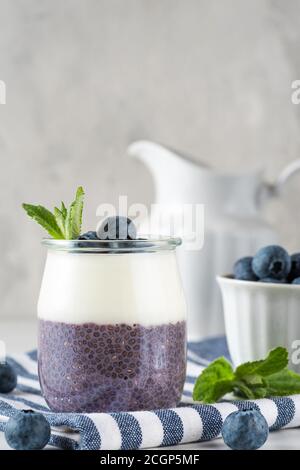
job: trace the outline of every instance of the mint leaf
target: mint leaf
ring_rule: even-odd
[[[225,394],[233,390],[234,373],[231,365],[224,357],[220,357],[211,363],[200,375],[196,381],[193,391],[193,399],[196,401],[203,401],[207,403],[213,403],[220,399]]]
[[[65,221],[65,235],[66,239],[76,239],[80,235],[82,222],[82,216],[83,206],[84,192],[82,186],[77,189],[75,200],[72,203],[67,213]]]
[[[247,399],[254,399],[255,397],[253,392],[252,391],[251,387],[250,387],[245,383],[241,381],[236,381],[235,383],[234,381],[234,386],[233,391],[234,389],[234,394],[239,397]]]
[[[274,395],[281,396],[290,395],[300,393],[300,375],[286,368],[283,370],[275,374],[269,376],[265,379],[266,383],[268,396]]]
[[[65,238],[65,217],[63,212],[61,212],[61,210],[56,207],[54,209],[54,214],[57,224],[59,227],[63,235],[63,238]]]
[[[277,347],[271,351],[265,359],[257,361],[244,363],[238,367],[235,372],[237,378],[242,378],[245,376],[249,376],[254,374],[259,375],[265,377],[278,372],[286,367],[288,363],[288,352],[285,348],[281,347]]]
[[[67,208],[65,206],[63,200],[61,203],[61,207],[60,211],[62,214],[64,218],[65,219],[66,219],[67,213]]]
[[[22,206],[29,216],[42,226],[48,232],[50,236],[56,239],[63,239],[63,234],[57,223],[55,216],[47,209],[40,205],[33,205],[24,203]]]
[[[68,239],[73,239],[73,235],[72,214],[73,209],[71,205],[67,213],[67,215],[65,221],[65,238]]]
[[[243,377],[243,381],[250,386],[261,386],[265,385],[265,381],[262,376],[261,376],[257,374],[252,374],[254,375],[248,375]]]
[[[75,200],[72,204],[73,206],[73,229],[76,236],[76,238],[80,235],[82,223],[83,202],[84,200],[84,191],[82,187],[79,187],[77,190]]]
[[[248,376],[247,379],[241,380],[236,380],[234,383],[234,394],[239,397],[250,399],[262,398],[266,396],[267,390],[265,381],[262,377],[256,376]]]
[[[266,387],[254,387],[252,388],[252,392],[253,394],[255,399],[259,399],[264,398],[268,395],[268,392]]]
[[[235,395],[244,397],[248,399],[262,398],[268,395],[269,392],[266,379],[270,375],[279,372],[287,366],[288,362],[288,353],[286,349],[281,347],[279,347],[272,350],[265,359],[258,361],[248,362],[241,365],[235,370],[236,382],[236,386],[234,390]]]
[[[57,223],[62,233],[64,238],[66,238],[66,229],[65,231],[66,223],[66,219],[68,212],[66,207],[65,206],[63,200],[61,203],[61,209],[58,209],[56,206],[54,209],[54,215]]]

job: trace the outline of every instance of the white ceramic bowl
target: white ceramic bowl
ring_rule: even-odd
[[[300,374],[300,285],[279,284],[244,281],[234,279],[230,276],[218,276],[217,280],[220,286],[222,294],[226,334],[230,355],[235,366],[247,361],[260,359],[267,355],[270,349],[280,346],[286,347],[289,351],[290,362],[289,366]]]

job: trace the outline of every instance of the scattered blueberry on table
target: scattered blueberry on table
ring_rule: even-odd
[[[34,450],[43,449],[49,441],[51,433],[51,429],[49,424],[45,417],[40,413],[30,410],[21,410],[9,419],[5,427],[5,438],[10,447],[16,450]]]
[[[282,247],[278,245],[270,245],[262,248],[256,253],[254,257],[246,256],[236,261],[233,267],[233,277],[238,280],[250,281],[267,283],[286,284],[300,284],[300,253],[289,255],[287,251]]]
[[[269,432],[268,423],[262,414],[255,409],[250,409],[246,410],[239,410],[228,415],[224,422],[221,433],[225,444],[233,450],[255,450],[261,447],[267,440]]]
[[[4,363],[0,363],[0,393],[8,393],[12,391],[16,386],[17,382],[17,376],[13,368],[9,363],[5,362]]]
[[[51,429],[49,424],[45,417],[41,413],[35,412],[32,410],[21,410],[11,417],[6,424],[4,433],[6,440],[10,447],[16,450],[32,450],[43,449],[49,441],[51,433]],[[17,375],[13,367],[7,362],[0,363],[0,393],[9,393],[17,386]]]

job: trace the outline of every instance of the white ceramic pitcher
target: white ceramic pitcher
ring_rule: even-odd
[[[152,174],[155,184],[156,197],[154,202],[168,207],[171,213],[176,204],[204,204],[205,216],[203,248],[195,251],[187,250],[185,240],[178,251],[179,264],[188,305],[188,340],[198,340],[204,337],[224,334],[224,327],[221,300],[216,281],[216,274],[231,272],[233,264],[239,257],[253,254],[259,248],[264,245],[278,242],[278,234],[262,217],[260,210],[263,201],[270,197],[279,195],[284,184],[295,172],[300,170],[300,160],[294,161],[285,168],[274,185],[264,183],[262,171],[236,175],[219,173],[203,165],[192,158],[153,142],[139,141],[131,144],[127,150],[127,154],[143,162]],[[159,227],[159,231],[166,235],[171,235],[169,226]],[[180,227],[177,233],[172,235],[185,237]]]

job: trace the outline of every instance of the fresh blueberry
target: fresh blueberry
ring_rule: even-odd
[[[6,363],[0,363],[0,393],[8,393],[12,391],[16,386],[17,382],[17,377],[15,372],[12,366],[9,364],[5,362]]]
[[[5,427],[5,438],[10,447],[17,450],[36,450],[44,448],[49,441],[51,432],[50,425],[44,416],[40,413],[29,410],[22,410],[16,413],[13,417],[10,418]]]
[[[271,278],[265,277],[267,278],[260,279],[259,282],[268,283],[284,284],[287,283],[285,279],[277,279]]]
[[[97,234],[96,231],[89,231],[83,234],[78,237],[79,240],[98,240]]]
[[[253,258],[249,256],[248,257],[244,257],[238,260],[234,265],[233,270],[235,279],[241,280],[252,281],[257,281],[257,277],[254,273],[252,269],[252,262]]]
[[[288,278],[291,283],[295,278],[296,278],[300,277],[300,253],[296,253],[292,255],[291,256],[291,269]]]
[[[252,263],[252,269],[259,279],[269,278],[280,279],[286,279],[291,268],[291,259],[289,255],[285,249],[279,246],[275,245],[271,245],[260,249],[254,257]]]
[[[297,285],[299,285],[300,283],[300,277],[296,277],[298,278],[293,279],[292,284]]]
[[[234,450],[254,450],[260,448],[266,441],[268,436],[269,430],[267,421],[261,413],[253,408],[248,410],[242,410],[236,411],[228,415],[224,422],[222,429],[222,436],[226,445]]]
[[[136,228],[132,220],[126,217],[122,216],[118,216],[114,217],[109,217],[104,220],[97,233],[99,239],[105,240],[106,239],[110,240],[114,240],[118,239],[121,240],[132,239],[130,240],[136,239],[137,234],[136,232]]]

